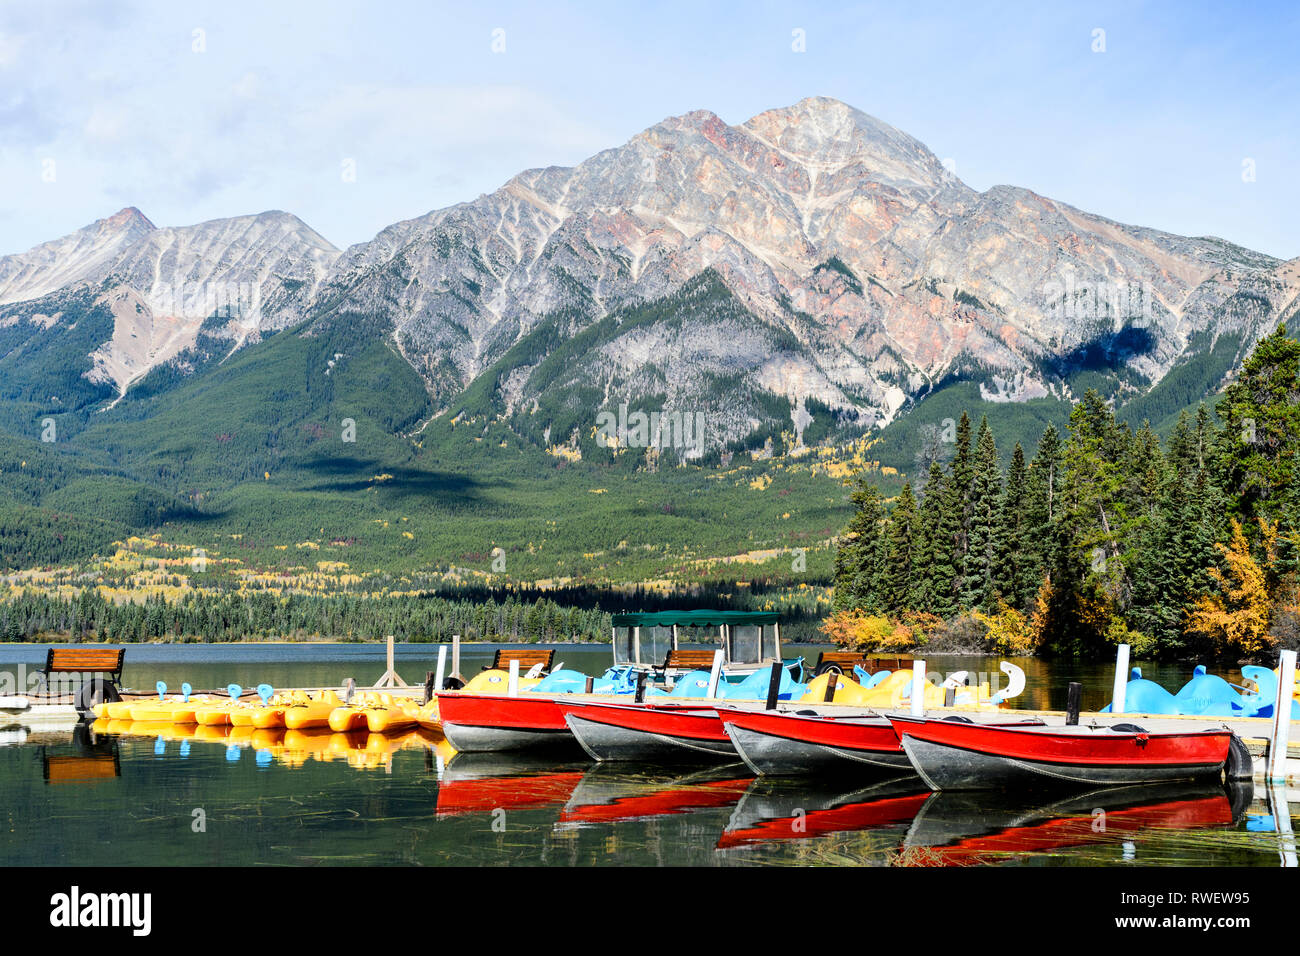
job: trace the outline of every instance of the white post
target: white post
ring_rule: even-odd
[[[1111,712],[1115,714],[1124,713],[1126,708],[1126,693],[1129,676],[1129,664],[1130,644],[1124,643],[1118,646],[1116,668],[1114,677]]]
[[[1274,720],[1268,755],[1268,779],[1270,783],[1286,783],[1286,766],[1297,655],[1295,650],[1285,650],[1280,653],[1277,690],[1274,707]]]
[[[460,657],[460,634],[454,634],[452,640],[452,665],[451,672],[454,677],[461,680]]]
[[[519,661],[515,659],[510,661],[509,669],[508,692],[508,696],[517,696],[519,689]]]
[[[447,646],[443,643],[439,648],[434,687],[435,691],[443,689],[444,683],[447,652]]]
[[[920,717],[924,716],[924,692],[926,684],[926,665],[924,660],[915,659],[913,666],[913,676],[911,690],[911,712],[912,716]]]
[[[720,649],[715,651],[710,673],[710,680],[708,690],[708,698],[716,698],[720,679],[722,663],[724,658],[724,651]]]

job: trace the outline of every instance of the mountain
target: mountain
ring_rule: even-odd
[[[575,167],[527,170],[490,195],[395,225],[344,253],[316,299],[317,311],[338,316],[387,315],[391,338],[422,376],[442,412],[484,411],[570,423],[561,407],[616,403],[619,399],[704,410],[718,442],[742,440],[810,402],[859,430],[883,425],[936,389],[957,380],[974,381],[987,402],[1070,399],[1085,385],[1098,385],[1122,404],[1146,393],[1172,371],[1232,339],[1231,359],[1215,366],[1218,376],[1294,302],[1300,285],[1279,261],[1218,239],[1182,237],[1114,222],[1019,188],[1000,185],[980,194],[959,181],[917,140],[836,100],[814,98],[731,127],[706,110],[671,119]],[[543,359],[565,348],[565,371]],[[707,294],[686,289],[708,272]]]
[[[192,540],[219,533],[262,561],[320,547],[332,559],[460,565],[498,544],[534,573],[613,573],[609,555],[664,555],[667,541],[682,543],[678,561],[828,540],[842,523],[842,468],[813,468],[780,454],[816,445],[839,465],[873,463],[914,476],[941,422],[987,412],[1001,446],[1036,440],[1046,422],[1063,423],[1072,399],[1095,387],[1129,420],[1167,427],[1182,409],[1214,396],[1260,336],[1300,314],[1300,258],[1284,262],[1213,237],[1185,237],[1116,222],[1012,185],[972,190],[916,139],[836,100],[815,97],[732,126],[706,110],[671,118],[573,167],[526,170],[490,194],[393,225],[342,252],[284,211],[159,229],[134,208],[0,262],[0,427],[11,441],[0,461],[0,523],[19,543],[0,551],[17,564],[86,553],[124,534],[167,528]],[[584,530],[561,559],[546,553],[557,523]],[[772,501],[750,500],[771,484]]]
[[[196,345],[222,356],[270,331],[305,319],[305,308],[337,257],[339,251],[293,215],[277,211],[174,228],[158,228],[132,207],[71,234],[23,253],[0,258],[0,324],[9,343],[30,354],[31,339],[61,341],[76,330],[76,317],[90,316],[95,326],[94,336],[76,335],[78,345],[90,345],[87,367],[77,369],[97,400],[115,400],[152,370],[175,363],[193,370]]]

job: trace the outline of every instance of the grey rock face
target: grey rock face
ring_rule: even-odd
[[[358,335],[385,335],[418,372],[443,413],[458,414],[468,385],[489,374],[495,414],[552,416],[536,430],[573,426],[620,402],[709,410],[711,444],[730,444],[815,402],[863,428],[888,423],[941,382],[957,374],[976,380],[990,402],[1072,396],[1071,369],[1083,356],[1104,356],[1118,402],[1142,394],[1189,357],[1227,334],[1249,345],[1296,308],[1297,267],[1214,238],[1188,238],[1114,222],[1010,185],[977,192],[960,181],[926,147],[903,132],[833,99],[811,98],[732,127],[707,110],[669,119],[573,167],[526,170],[489,195],[387,227],[372,240],[339,252],[291,215],[268,213],[178,229],[156,229],[133,209],[23,255],[0,258],[0,304],[82,281],[102,286],[123,332],[96,354],[96,371],[122,388],[193,340],[209,311],[159,302],[164,287],[232,288],[238,305],[204,328],[239,348],[264,330],[305,320],[356,325]]]

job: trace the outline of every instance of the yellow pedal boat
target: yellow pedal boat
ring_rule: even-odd
[[[388,694],[380,694],[378,700],[365,710],[366,723],[370,733],[389,734],[410,731],[418,725],[419,706],[411,698],[394,697]]]
[[[323,729],[330,727],[329,720],[331,712],[342,705],[336,693],[330,690],[324,690],[314,699],[304,694],[302,700],[296,700],[286,707],[283,714],[283,726],[289,730]]]
[[[191,696],[187,701],[178,696],[162,700],[152,699],[134,702],[129,709],[130,719],[139,722],[163,722],[179,724],[196,724],[196,712],[199,708],[219,699],[208,696],[201,698]]]

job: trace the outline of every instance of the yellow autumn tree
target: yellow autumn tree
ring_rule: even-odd
[[[1012,656],[1029,656],[1035,653],[1042,628],[1036,626],[1034,621],[999,599],[997,610],[992,615],[976,610],[973,616],[986,627],[988,632],[987,637],[996,652]]]
[[[859,610],[842,610],[824,620],[820,628],[836,645],[851,650],[866,652],[885,650],[897,650],[910,647],[916,642],[912,629],[905,625],[893,622],[885,616],[867,614]]]
[[[1233,519],[1229,544],[1215,544],[1221,553],[1223,566],[1210,569],[1210,574],[1217,587],[1216,592],[1196,597],[1187,616],[1189,628],[1206,635],[1225,652],[1233,652],[1248,656],[1255,656],[1274,648],[1275,642],[1268,632],[1271,609],[1266,574],[1254,557],[1239,522]]]

